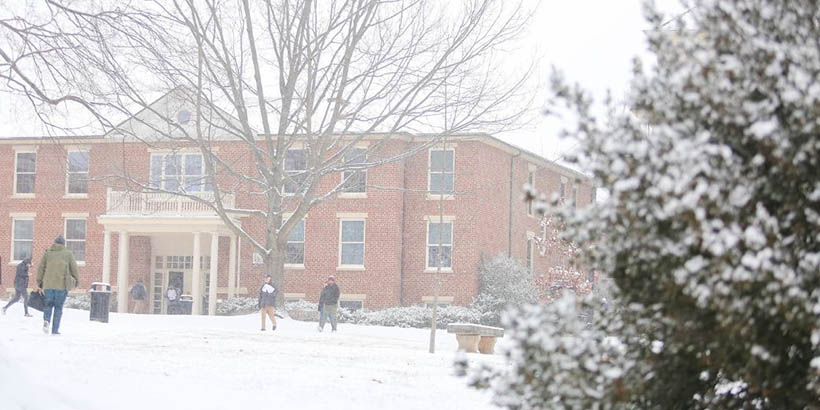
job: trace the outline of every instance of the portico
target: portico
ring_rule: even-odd
[[[227,293],[230,298],[236,291],[237,239],[221,218],[198,202],[168,194],[131,193],[111,191],[106,214],[97,218],[98,223],[104,226],[102,280],[111,284],[112,234],[117,238],[117,260],[116,275],[117,311],[127,313],[129,304],[130,272],[135,267],[129,266],[132,259],[132,238],[138,237],[149,246],[140,247],[140,257],[144,261],[139,269],[150,269],[148,280],[145,284],[149,295],[150,313],[167,313],[167,303],[163,295],[170,285],[181,288],[183,293],[191,295],[193,300],[192,314],[202,314],[205,310],[203,304],[207,301],[207,314],[215,315],[220,275],[220,237],[230,238],[227,251]],[[161,206],[147,207],[152,202],[161,203]]]

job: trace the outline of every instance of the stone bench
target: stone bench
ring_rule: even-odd
[[[471,353],[480,352],[484,354],[493,354],[496,338],[504,336],[504,329],[502,328],[466,323],[452,323],[447,326],[447,332],[455,334],[459,345],[459,350]]]

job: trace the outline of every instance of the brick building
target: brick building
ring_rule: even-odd
[[[538,255],[532,238],[540,232],[539,219],[529,204],[522,201],[522,185],[532,183],[540,192],[555,193],[581,207],[595,200],[595,190],[588,177],[485,134],[450,136],[444,145],[435,145],[403,160],[366,170],[366,186],[340,194],[312,209],[290,237],[285,279],[285,298],[316,301],[326,276],[334,274],[342,290],[342,306],[367,309],[424,304],[432,300],[435,259],[439,228],[444,239],[441,302],[468,305],[477,292],[477,272],[480,260],[500,254],[510,255],[542,273],[558,262],[555,255]],[[25,256],[32,254],[35,266],[57,234],[62,234],[80,262],[81,290],[95,281],[111,282],[116,293],[118,285],[142,279],[149,293],[149,312],[166,313],[165,288],[174,281],[198,301],[201,296],[256,295],[264,270],[252,246],[235,235],[214,213],[200,203],[162,193],[131,192],[107,178],[115,174],[148,181],[185,181],[203,177],[202,155],[193,147],[171,151],[161,146],[107,135],[68,139],[32,138],[0,139],[0,256],[3,265],[2,288],[13,287],[13,267]],[[253,167],[243,142],[225,140],[216,142],[220,158]],[[380,148],[387,156],[424,143],[424,136],[398,133]],[[262,207],[259,197],[239,187],[224,200],[241,208]],[[248,218],[236,219],[253,237],[260,237],[265,229]],[[429,194],[433,185],[453,192],[443,199],[443,218],[439,217],[439,196]],[[320,189],[330,190],[344,176],[326,175]],[[213,313],[215,303],[195,302],[195,307]],[[201,195],[204,199],[213,194],[203,185]],[[123,310],[127,299],[120,298],[119,310]]]

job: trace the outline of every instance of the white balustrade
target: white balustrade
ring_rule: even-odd
[[[159,216],[180,215],[186,216],[193,215],[215,215],[213,208],[207,204],[182,196],[166,193],[149,193],[125,191],[117,191],[109,190],[107,197],[107,215],[155,215]],[[234,208],[234,194],[223,194],[222,199],[225,208]],[[192,194],[211,204],[214,200],[214,194],[210,192]]]

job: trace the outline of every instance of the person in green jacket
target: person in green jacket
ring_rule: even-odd
[[[40,261],[37,272],[37,282],[40,293],[44,292],[45,300],[43,332],[49,334],[49,325],[51,322],[51,334],[58,335],[63,306],[66,299],[68,290],[76,286],[79,282],[77,263],[72,252],[65,247],[65,240],[60,234],[55,240],[53,245],[48,249]]]

